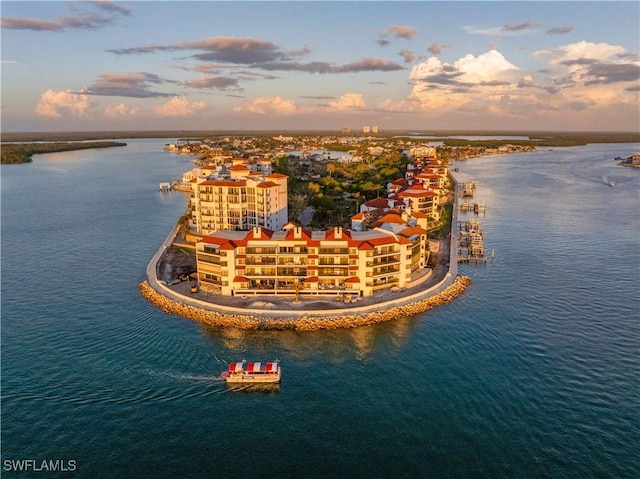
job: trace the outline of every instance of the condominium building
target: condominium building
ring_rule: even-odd
[[[227,175],[213,179],[197,178],[191,181],[192,193],[191,203],[192,209],[192,225],[197,235],[204,235],[221,230],[247,230],[257,226],[275,229],[283,228],[288,219],[287,188],[287,176],[277,173],[263,175],[257,171],[253,171],[245,165],[236,164],[230,168]]]
[[[440,201],[440,195],[436,192],[428,188],[426,188],[421,184],[415,184],[399,192],[394,198],[407,202],[410,207],[410,211],[423,213],[433,220],[440,220],[440,215],[439,207]]]
[[[353,231],[337,227],[324,231],[312,231],[289,222],[280,232],[257,226],[248,231],[218,231],[204,237],[196,246],[198,278],[203,291],[230,296],[266,295],[306,295],[368,297],[378,290],[394,287],[406,287],[420,275],[420,270],[426,266],[429,254],[426,228],[387,217],[388,222],[368,231]]]

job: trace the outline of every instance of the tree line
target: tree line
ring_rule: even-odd
[[[126,146],[126,143],[110,141],[100,141],[96,142],[65,142],[43,143],[3,143],[0,148],[0,164],[18,164],[31,162],[33,154],[38,154],[69,151],[96,148],[102,148],[118,146]]]

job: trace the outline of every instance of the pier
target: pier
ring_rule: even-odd
[[[474,182],[473,181],[469,181],[464,183],[461,185],[461,195],[464,197],[473,197],[476,187]]]
[[[457,221],[458,230],[457,263],[480,262],[486,262],[487,258],[485,254],[483,235],[479,220],[475,218],[461,221]],[[459,204],[458,210],[462,213],[473,212],[475,215],[484,214],[486,207],[484,201],[480,202],[475,202],[466,200]],[[460,185],[459,194],[462,198],[473,198],[476,188],[474,181],[466,181]]]
[[[473,212],[476,214],[480,214],[480,213],[484,214],[486,208],[484,201],[479,203],[474,203],[467,201],[465,201],[459,206],[460,212]]]

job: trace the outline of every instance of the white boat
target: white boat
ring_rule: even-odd
[[[248,362],[244,361],[231,363],[226,371],[220,375],[228,384],[251,383],[279,383],[281,378],[281,369],[277,360],[272,362]]]
[[[610,187],[615,187],[616,183],[613,181],[611,181],[608,183]]]

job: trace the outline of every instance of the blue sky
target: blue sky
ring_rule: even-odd
[[[61,2],[1,1],[2,131],[31,131],[197,129],[250,130],[334,129],[349,125],[354,132],[369,124],[384,129],[434,130],[451,129],[638,131],[640,96],[640,2],[325,2],[150,2]]]

